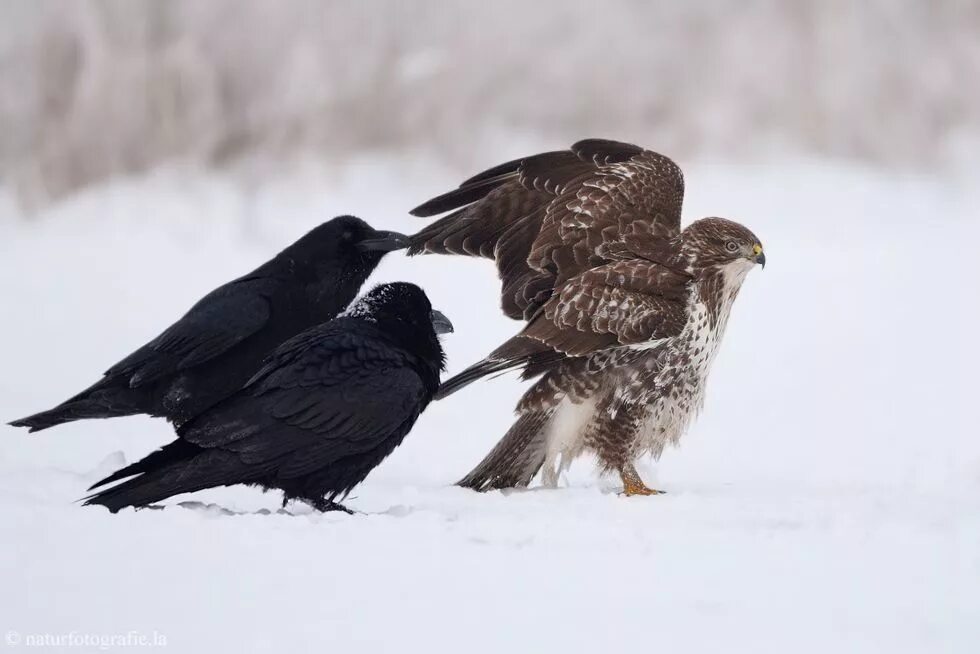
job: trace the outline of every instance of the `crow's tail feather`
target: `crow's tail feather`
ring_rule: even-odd
[[[110,407],[96,402],[84,401],[71,402],[70,401],[51,409],[27,417],[12,421],[8,425],[16,427],[26,427],[32,433],[77,420],[101,418],[109,418],[133,415],[142,412],[136,407],[115,405]]]
[[[84,498],[84,505],[103,505],[113,514],[128,506],[139,508],[156,503],[174,495],[202,490],[213,487],[232,484],[242,481],[227,461],[222,460],[229,453],[213,450],[204,450],[181,440],[177,440],[136,463],[126,467],[94,485],[93,489],[117,479],[136,474],[133,478]]]
[[[111,380],[102,380],[54,408],[8,423],[15,427],[27,427],[31,433],[76,420],[120,417],[138,414],[143,412],[125,390],[111,386]]]
[[[119,470],[89,487],[90,491],[119,480],[139,474],[147,473],[163,466],[188,459],[202,451],[200,447],[181,439],[177,440],[162,448],[153,452],[142,459]]]

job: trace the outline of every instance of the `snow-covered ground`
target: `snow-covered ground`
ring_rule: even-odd
[[[171,651],[492,652],[678,651],[683,652],[980,652],[980,438],[977,427],[979,193],[968,174],[954,179],[889,175],[843,166],[801,161],[751,166],[688,165],[686,218],[721,214],[744,221],[764,240],[769,266],[748,276],[710,382],[706,410],[683,443],[640,471],[667,496],[619,498],[616,480],[597,478],[587,460],[573,467],[561,489],[478,495],[452,486],[505,431],[521,387],[513,376],[482,382],[430,408],[401,448],[357,488],[347,504],[364,515],[277,513],[279,496],[241,488],[217,490],[192,497],[242,514],[168,506],[164,511],[109,513],[73,503],[98,476],[170,440],[167,424],[142,418],[78,423],[35,435],[0,426],[0,628],[10,649],[61,636],[79,652],[117,641],[164,638]],[[185,169],[94,188],[25,221],[7,196],[0,196],[0,418],[7,420],[48,407],[93,381],[103,369],[158,332],[207,290],[257,264],[324,218],[351,211],[382,227],[410,231],[421,223],[405,211],[462,178],[459,173],[364,160],[337,171],[308,166],[240,188],[227,178]],[[519,327],[498,315],[496,277],[486,261],[388,257],[373,279],[417,280],[458,327],[445,341],[453,373],[484,354]]]

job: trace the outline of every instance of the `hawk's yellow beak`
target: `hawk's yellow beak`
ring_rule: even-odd
[[[764,270],[766,260],[765,255],[762,248],[761,244],[756,243],[753,247],[753,253],[755,258],[755,262],[761,265]]]

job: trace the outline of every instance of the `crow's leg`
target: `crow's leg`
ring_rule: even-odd
[[[320,512],[342,511],[348,514],[353,515],[355,512],[347,508],[341,504],[323,497],[317,498],[300,498],[316,510]]]

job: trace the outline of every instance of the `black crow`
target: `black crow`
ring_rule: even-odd
[[[284,503],[300,498],[318,510],[346,510],[334,500],[344,496],[401,443],[437,390],[445,358],[436,334],[453,331],[451,323],[439,311],[433,311],[424,291],[412,284],[397,282],[376,287],[338,318],[306,331],[278,347],[244,388],[182,426],[175,441],[94,485],[90,490],[130,476],[136,477],[90,496],[85,503],[103,505],[113,513],[127,506],[143,507],[177,494],[221,486],[245,484],[284,491]]]
[[[375,229],[354,216],[341,216],[322,224],[252,272],[211,291],[163,333],[109,369],[100,381],[54,408],[10,423],[33,432],[74,420],[145,414],[164,417],[178,426],[238,390],[257,371],[265,356],[281,343],[305,330],[331,319],[345,309],[386,252],[407,246],[405,235]]]

